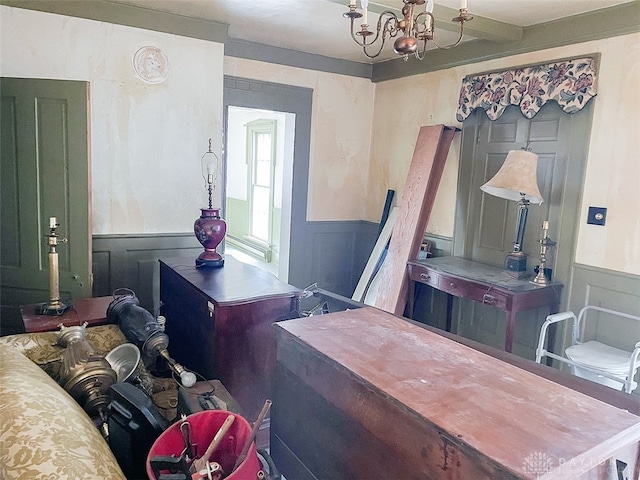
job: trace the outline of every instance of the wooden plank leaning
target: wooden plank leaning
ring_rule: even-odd
[[[407,299],[408,282],[406,262],[417,257],[417,256],[433,206],[447,156],[456,128],[440,124],[420,128],[407,178],[398,207],[398,216],[392,234],[387,256],[380,270],[378,286],[374,306],[397,315],[403,315]]]

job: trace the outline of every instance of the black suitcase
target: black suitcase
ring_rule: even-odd
[[[225,410],[242,415],[241,407],[233,398],[220,381],[216,380],[206,380],[198,382],[192,387],[188,388],[183,386],[179,386],[178,399],[178,414],[189,415],[204,410]]]
[[[149,450],[157,438],[168,427],[168,422],[159,412],[149,397],[137,387],[127,382],[112,384],[110,391],[112,399],[108,407],[108,417],[109,445],[128,480],[141,479],[147,479],[146,470],[146,458]]]

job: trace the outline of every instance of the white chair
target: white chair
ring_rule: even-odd
[[[637,388],[638,383],[633,379],[640,365],[640,323],[638,331],[638,340],[632,352],[613,347],[594,340],[584,341],[583,337],[586,321],[586,314],[590,311],[596,311],[633,320],[640,322],[640,317],[596,306],[587,306],[581,309],[577,317],[570,311],[549,315],[542,326],[536,353],[536,362],[540,363],[543,357],[548,357],[570,365],[572,374],[630,393]],[[572,337],[572,344],[565,351],[565,356],[560,356],[546,350],[547,332],[549,325],[568,320],[573,320]]]

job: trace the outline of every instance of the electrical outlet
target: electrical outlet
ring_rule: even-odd
[[[588,211],[587,224],[597,225],[604,226],[606,219],[607,208],[601,207],[589,207]]]

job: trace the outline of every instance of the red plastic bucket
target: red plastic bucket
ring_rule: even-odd
[[[251,433],[251,427],[244,417],[231,412],[219,410],[206,410],[189,415],[185,420],[190,423],[191,437],[191,443],[195,445],[196,457],[203,455],[216,433],[229,415],[234,415],[235,420],[217,448],[209,460],[219,463],[226,475],[232,470],[245,444]],[[150,480],[157,480],[151,467],[151,459],[156,456],[180,456],[185,447],[184,438],[180,430],[181,421],[178,421],[162,433],[153,444],[147,456],[146,467],[147,474]],[[262,469],[262,465],[258,457],[255,444],[252,442],[246,458],[231,475],[226,476],[225,479],[238,480],[255,480]]]

